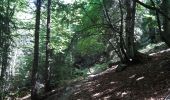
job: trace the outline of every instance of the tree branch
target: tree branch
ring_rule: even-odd
[[[136,0],[136,2],[146,8],[150,9],[151,10],[155,10],[166,18],[170,21],[170,17],[165,14],[167,13],[165,13],[158,8],[145,4],[142,2],[138,0]]]

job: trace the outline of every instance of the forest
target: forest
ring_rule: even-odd
[[[0,100],[170,100],[170,32],[170,0],[0,0]]]

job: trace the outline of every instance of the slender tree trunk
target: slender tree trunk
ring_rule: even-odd
[[[125,4],[126,6],[126,14],[127,12],[126,17],[126,27],[125,25],[126,30],[125,28],[126,34],[126,49],[128,57],[129,58],[132,60],[134,59],[135,55],[135,51],[136,51],[134,43],[134,30],[135,20],[136,6],[136,2],[133,0],[126,0]]]
[[[50,72],[49,59],[50,55],[49,54],[50,47],[49,49],[50,37],[50,24],[51,10],[51,0],[48,0],[47,16],[47,26],[46,41],[46,56],[45,71],[45,92],[48,92],[50,89]]]
[[[163,27],[164,31],[162,35],[161,33],[161,36],[164,42],[170,47],[170,38],[169,40],[170,36],[170,22],[167,17],[164,16],[163,23]],[[162,8],[164,13],[168,16],[170,16],[170,1],[168,0],[163,0],[162,3]]]
[[[31,92],[31,99],[33,100],[37,100],[38,99],[36,87],[35,88],[36,81],[36,77],[38,68],[39,56],[39,36],[40,24],[40,20],[41,6],[41,0],[37,0],[36,7],[36,16],[35,29],[35,33],[34,48],[34,56],[32,70],[32,76],[30,77],[32,77],[31,81],[32,85]]]
[[[161,23],[159,13],[157,9],[155,12],[156,13],[157,25],[158,25],[159,33],[159,34],[163,33],[161,31]],[[153,0],[150,0],[151,4],[152,2],[153,7],[157,8],[156,7],[156,6]]]
[[[115,35],[117,34],[114,35],[110,34],[110,35],[109,39],[110,37],[109,41],[109,45],[111,45],[113,50],[114,50],[120,59],[122,61],[123,61],[123,57],[121,53],[121,51],[118,45],[119,45],[119,37]],[[113,25],[112,24],[111,19],[108,12],[106,5],[106,2],[103,0],[103,5],[104,15],[106,19],[107,24],[108,22],[109,27],[114,34],[115,30],[115,29]],[[110,38],[115,38],[115,40],[117,44],[116,45],[114,44],[110,41],[112,39]],[[121,33],[122,32],[118,33],[121,34]],[[118,48],[118,49],[117,50],[117,48]],[[109,51],[110,53],[110,50]]]
[[[128,57],[125,51],[125,43],[123,38],[123,34],[124,28],[123,29],[124,25],[124,16],[123,11],[122,4],[121,0],[119,0],[119,4],[120,12],[121,20],[120,31],[119,36],[120,40],[119,44],[120,46],[120,50],[123,56],[123,58],[121,62],[124,63],[128,60]]]

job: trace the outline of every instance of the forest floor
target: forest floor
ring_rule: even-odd
[[[163,100],[166,96],[170,94],[170,49],[169,49],[155,53],[151,54],[150,53],[151,59],[139,64],[136,64],[128,66],[124,71],[119,72],[115,72],[115,67],[117,66],[113,66],[105,71],[95,75],[91,75],[85,80],[80,81],[70,85],[66,88],[62,89],[55,94],[47,98],[47,100]]]

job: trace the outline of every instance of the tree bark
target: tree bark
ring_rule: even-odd
[[[51,10],[51,0],[48,0],[47,15],[47,26],[46,41],[46,56],[45,71],[45,92],[48,92],[50,89],[50,72],[49,59],[50,55],[49,54],[50,49],[49,45],[50,41],[50,24]]]
[[[7,0],[6,9],[4,22],[5,24],[5,31],[2,31],[2,34],[0,34],[6,38],[2,39],[2,45],[1,43],[2,47],[2,51],[1,54],[2,52],[1,59],[1,69],[0,84],[0,93],[3,95],[0,95],[0,99],[4,100],[2,99],[4,99],[4,94],[3,96],[4,92],[4,85],[6,84],[4,84],[6,72],[9,62],[9,58],[10,42],[10,37],[9,39],[10,35],[10,27],[9,22],[10,24],[9,19],[9,14],[10,6],[10,2],[11,1]]]
[[[35,88],[36,83],[36,79],[38,67],[39,57],[39,36],[40,24],[40,20],[41,6],[41,0],[37,0],[36,7],[36,14],[35,29],[35,34],[34,32],[35,36],[34,39],[35,37],[34,44],[34,56],[32,70],[32,74],[31,79],[32,77],[31,82],[32,86],[31,91],[31,100],[37,100],[38,98],[36,87]]]
[[[132,60],[134,59],[136,50],[135,48],[134,41],[134,32],[135,20],[136,6],[136,2],[133,0],[126,0],[125,4],[126,6],[126,14],[127,12],[126,17],[126,24],[125,28],[126,36],[126,51],[129,59],[130,58]]]
[[[121,55],[123,55],[123,59],[120,61],[123,63],[127,62],[125,61],[128,60],[128,57],[125,50],[125,43],[123,37],[124,23],[124,17],[122,4],[121,0],[119,0],[119,6],[120,10],[121,22],[119,35],[120,41],[119,43],[120,47]]]
[[[170,47],[170,38],[169,40],[170,36],[170,22],[167,17],[164,16],[163,21],[163,28],[164,30],[162,35],[161,33],[161,37],[166,44]],[[163,0],[162,3],[162,9],[165,14],[166,12],[166,14],[169,18],[170,14],[170,1],[168,0]]]

